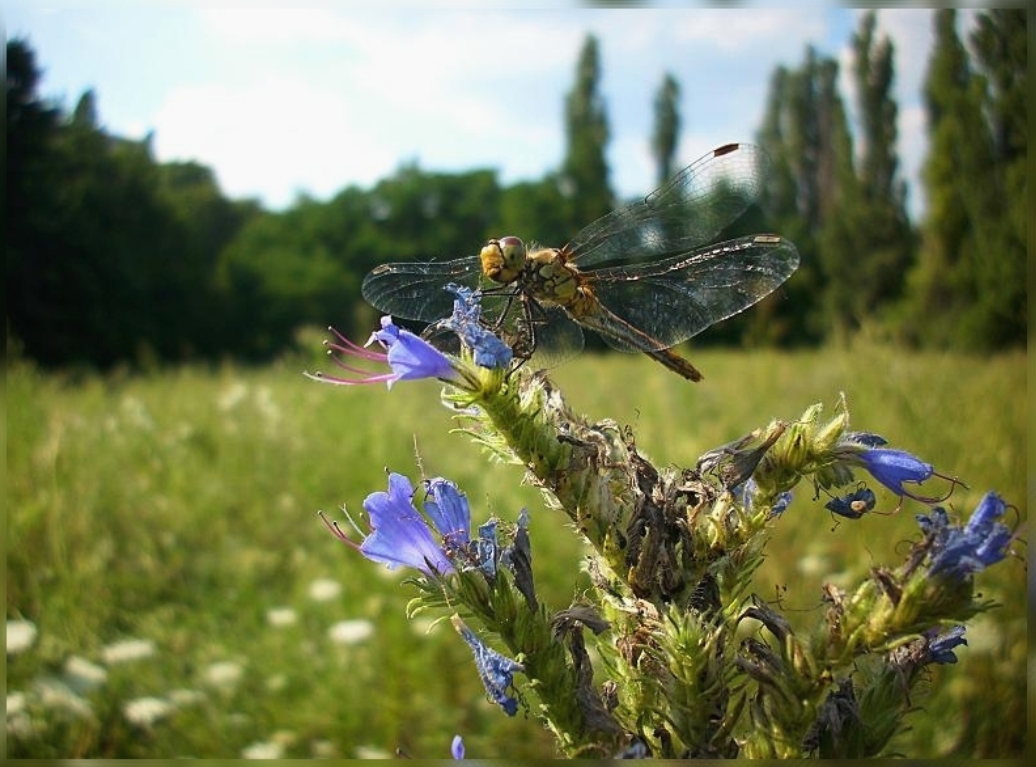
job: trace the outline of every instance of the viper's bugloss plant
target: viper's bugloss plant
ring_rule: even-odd
[[[335,535],[373,563],[412,569],[414,593],[406,612],[449,617],[472,655],[488,697],[508,716],[522,709],[553,732],[561,755],[606,758],[774,758],[887,756],[892,737],[918,714],[917,686],[927,665],[956,663],[968,619],[992,606],[976,597],[974,576],[1005,558],[1016,535],[1004,524],[1008,503],[990,491],[963,525],[941,505],[963,482],[872,432],[851,430],[847,402],[840,396],[829,419],[817,403],[793,420],[777,420],[706,453],[688,468],[655,467],[639,452],[630,431],[609,420],[589,421],[573,413],[545,374],[513,362],[510,348],[481,319],[477,292],[454,287],[455,312],[434,329],[455,334],[460,351],[448,354],[386,319],[371,340],[386,349],[378,354],[338,337],[330,349],[355,379],[316,377],[339,385],[434,378],[445,383],[442,396],[468,435],[496,457],[517,465],[541,488],[546,505],[564,515],[568,524],[540,513],[535,520],[581,536],[591,552],[586,564],[592,586],[564,606],[548,605],[537,594],[526,509],[509,519],[487,519],[472,529],[472,509],[460,488],[440,477],[416,486],[400,474],[389,474],[388,491],[373,492],[363,503],[367,520],[350,519],[351,533],[324,519]],[[912,544],[889,539],[889,557],[850,587],[824,586],[824,608],[811,632],[796,631],[776,605],[763,601],[753,581],[772,529],[787,514],[806,513],[801,497],[827,495],[826,509],[846,521],[875,512],[876,498],[867,476],[906,502],[927,505]],[[342,356],[390,366],[390,373],[361,372]],[[457,735],[450,752],[462,758],[464,747]]]

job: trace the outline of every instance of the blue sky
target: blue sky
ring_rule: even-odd
[[[769,79],[776,65],[800,66],[808,43],[843,63],[842,93],[852,105],[849,43],[859,12],[841,7],[778,8],[760,5],[731,8],[551,9],[511,8],[451,9],[428,3],[338,3],[297,9],[274,3],[261,8],[194,2],[110,2],[9,3],[3,15],[6,35],[28,37],[44,70],[42,94],[60,99],[69,110],[87,87],[97,90],[101,122],[113,133],[137,138],[152,130],[158,160],[194,159],[213,168],[226,195],[258,197],[268,208],[284,208],[302,191],[321,200],[352,183],[366,188],[411,160],[428,170],[456,171],[492,166],[504,184],[539,177],[559,165],[564,151],[563,96],[573,83],[576,58],[586,33],[598,36],[602,57],[602,87],[613,134],[608,150],[613,185],[622,198],[649,192],[656,172],[649,148],[653,96],[667,70],[681,82],[683,128],[677,158],[685,164],[721,143],[753,139],[763,114]],[[879,30],[896,45],[901,157],[912,191],[925,143],[920,91],[931,41],[931,10],[902,8],[879,11]],[[924,203],[914,194],[912,209]]]

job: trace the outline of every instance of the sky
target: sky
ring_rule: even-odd
[[[496,168],[501,184],[537,179],[560,165],[565,147],[563,98],[574,82],[576,61],[587,33],[596,35],[600,47],[603,95],[612,132],[607,151],[614,189],[623,200],[648,193],[657,170],[650,151],[654,97],[667,71],[680,82],[682,127],[676,160],[683,166],[723,143],[754,140],[764,112],[770,78],[776,66],[799,67],[809,44],[842,63],[841,89],[852,114],[851,39],[860,11],[812,4],[805,8],[742,4],[738,7],[560,8],[444,8],[432,3],[335,3],[295,9],[282,4],[104,1],[42,3],[13,0],[1,16],[7,37],[27,37],[44,74],[40,91],[71,110],[84,90],[95,89],[101,124],[113,134],[137,139],[153,131],[153,148],[159,161],[195,160],[212,168],[226,196],[258,198],[267,209],[284,209],[302,194],[324,201],[349,184],[368,188],[408,162],[428,171],[458,172],[479,168]],[[915,177],[926,147],[920,91],[932,38],[931,9],[899,8],[878,11],[879,31],[895,44],[900,153],[914,216],[924,208]]]

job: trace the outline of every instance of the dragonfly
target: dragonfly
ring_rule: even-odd
[[[449,260],[385,263],[374,268],[362,282],[363,297],[376,308],[393,316],[430,323],[426,335],[435,337],[436,324],[451,314],[454,297],[445,287],[451,284],[482,291],[482,320],[514,348],[516,359],[527,360],[534,354],[552,365],[583,349],[583,328],[594,331],[616,350],[643,353],[690,381],[702,381],[701,371],[671,348],[758,302],[785,282],[800,264],[795,244],[775,234],[756,234],[709,245],[757,199],[762,191],[767,165],[765,152],[750,143],[730,143],[713,150],[681,170],[648,196],[616,209],[588,225],[562,247],[528,246],[513,234],[488,241],[478,255]]]

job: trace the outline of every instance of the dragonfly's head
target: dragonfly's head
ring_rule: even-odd
[[[485,276],[499,284],[509,284],[518,279],[524,267],[526,260],[526,248],[522,240],[515,236],[507,236],[491,240],[481,249],[480,258],[483,272]]]

